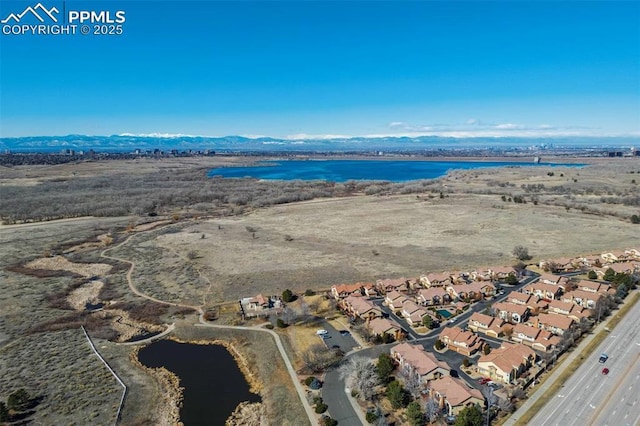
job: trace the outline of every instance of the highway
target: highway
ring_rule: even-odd
[[[601,425],[629,426],[640,424],[640,335],[639,331],[640,317],[640,303],[637,303],[616,328],[610,331],[607,337],[592,354],[585,358],[584,362],[559,391],[532,420],[529,424],[542,425],[582,426]],[[607,353],[609,358],[604,365],[598,362],[601,353]],[[603,375],[602,370],[606,366],[609,370],[609,375]]]

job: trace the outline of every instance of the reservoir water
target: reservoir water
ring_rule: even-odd
[[[276,160],[261,162],[253,166],[215,168],[209,171],[209,177],[220,176],[230,178],[242,178],[247,177],[272,180],[324,180],[338,182],[342,182],[350,180],[379,180],[395,182],[437,178],[446,174],[451,169],[469,169],[493,167],[552,166],[584,166],[580,164],[559,164],[489,161],[419,161],[397,160]]]
[[[145,347],[138,352],[138,359],[143,365],[153,368],[163,367],[177,375],[180,380],[180,386],[184,388],[183,395],[183,403],[180,412],[181,421],[187,426],[211,425],[216,426],[222,426],[238,404],[244,401],[259,402],[261,397],[250,392],[249,385],[241,372],[234,359],[225,347],[220,345],[204,345],[180,343],[169,340],[160,340]]]

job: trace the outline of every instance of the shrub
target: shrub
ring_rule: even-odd
[[[433,324],[433,318],[429,315],[425,315],[422,320],[423,325],[428,328],[432,328],[431,327]]]
[[[7,400],[7,406],[10,410],[17,411],[22,411],[28,408],[30,401],[30,397],[28,393],[25,389],[20,389],[10,394]]]
[[[484,422],[484,420],[481,409],[476,405],[464,408],[458,415],[456,418],[455,425],[457,426],[461,426],[482,425]]]
[[[273,324],[269,324],[271,323],[267,324],[266,323],[265,328],[272,330],[274,328]]]
[[[640,215],[635,215],[635,214],[631,216],[631,222],[634,224],[640,224]]]
[[[315,411],[317,414],[321,414],[325,412],[328,408],[327,404],[321,402],[315,405]]]
[[[465,358],[463,361],[463,362],[464,367],[468,367],[472,364],[471,363],[468,358]]]
[[[335,426],[338,424],[337,420],[333,419],[332,418],[327,416],[323,416],[320,422],[321,426]]]
[[[281,328],[285,328],[289,325],[282,320],[282,319],[278,318],[276,323],[277,327]]]
[[[307,386],[309,386],[316,378],[313,376],[309,376],[304,380],[304,384]]]
[[[436,350],[442,350],[444,348],[444,344],[441,340],[437,339],[434,345]]]
[[[309,384],[309,388],[313,390],[317,390],[321,388],[322,386],[322,382],[319,380],[314,378],[314,380]]]
[[[315,295],[315,291],[311,289],[307,289],[304,293],[304,296],[311,296]]]
[[[505,283],[512,285],[518,284],[518,280],[514,273],[509,273],[505,280]]]
[[[410,423],[413,426],[422,426],[424,423],[424,414],[421,407],[419,402],[413,401],[408,405],[406,413]]]
[[[388,354],[382,353],[379,357],[376,366],[376,372],[381,382],[386,383],[389,381],[390,374],[395,368],[393,360]]]
[[[381,338],[381,342],[384,344],[386,344],[391,343],[395,341],[394,337],[390,334],[386,333],[384,333]]]
[[[293,293],[290,289],[286,289],[282,294],[282,300],[286,303],[292,302],[294,300],[294,296]]]
[[[483,347],[483,351],[484,355],[488,355],[491,351],[491,346],[489,344],[485,344],[484,349]]]
[[[616,275],[615,271],[611,268],[608,268],[605,272],[604,277],[603,277],[605,281],[611,282],[614,281]]]
[[[372,411],[367,411],[365,418],[368,423],[373,424],[377,421],[379,416],[374,412]]]
[[[5,422],[9,420],[9,411],[5,403],[0,401],[0,422]]]
[[[588,274],[588,279],[592,280],[597,279],[597,274],[594,270],[590,270]]]
[[[387,387],[386,395],[394,409],[406,407],[409,402],[410,396],[408,392],[404,388],[400,382],[396,381],[392,381]]]
[[[218,315],[217,311],[209,310],[204,313],[204,319],[207,321],[213,321],[218,319]]]

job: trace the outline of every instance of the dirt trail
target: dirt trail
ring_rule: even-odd
[[[193,309],[201,313],[202,311],[202,306],[197,306],[165,301],[150,296],[138,290],[134,284],[132,278],[132,274],[135,268],[135,262],[114,256],[107,255],[108,251],[118,248],[128,243],[133,238],[143,233],[141,232],[130,236],[122,242],[112,247],[107,248],[100,253],[101,257],[121,262],[128,263],[130,267],[126,275],[128,285],[131,291],[138,296],[154,302],[171,306],[181,307]],[[150,231],[142,231],[146,233]]]
[[[127,263],[131,266],[125,275],[130,289],[134,294],[151,301],[172,306],[191,308],[197,310],[199,314],[199,323],[195,325],[210,327],[259,331],[268,333],[272,335],[289,374],[310,421],[312,425],[317,425],[316,415],[306,399],[306,394],[299,381],[296,373],[285,351],[279,335],[273,331],[257,326],[248,327],[238,326],[228,326],[209,324],[204,319],[203,305],[196,306],[165,301],[153,297],[145,294],[137,289],[132,280],[132,274],[135,268],[135,262],[130,260],[108,255],[107,252],[120,247],[130,242],[136,236],[148,231],[142,231],[141,233],[133,234],[117,245],[106,249],[101,252],[101,257]],[[133,342],[130,344],[139,344],[146,343],[164,336],[168,334],[175,329],[175,324],[171,324],[163,333],[143,341]],[[206,296],[205,294],[203,297],[203,303]]]

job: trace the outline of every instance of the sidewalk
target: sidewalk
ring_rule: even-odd
[[[616,315],[613,312],[607,319],[596,326],[580,343],[573,351],[567,352],[567,356],[560,364],[555,367],[550,375],[543,384],[536,386],[534,394],[527,399],[525,403],[502,424],[508,426],[513,426],[518,424],[519,418],[529,410],[542,396],[546,394],[548,390],[559,378],[567,368],[571,365],[574,360],[582,355],[585,348],[598,334],[606,329],[610,320]],[[630,293],[624,303],[620,304],[620,308],[629,301],[632,293]]]

